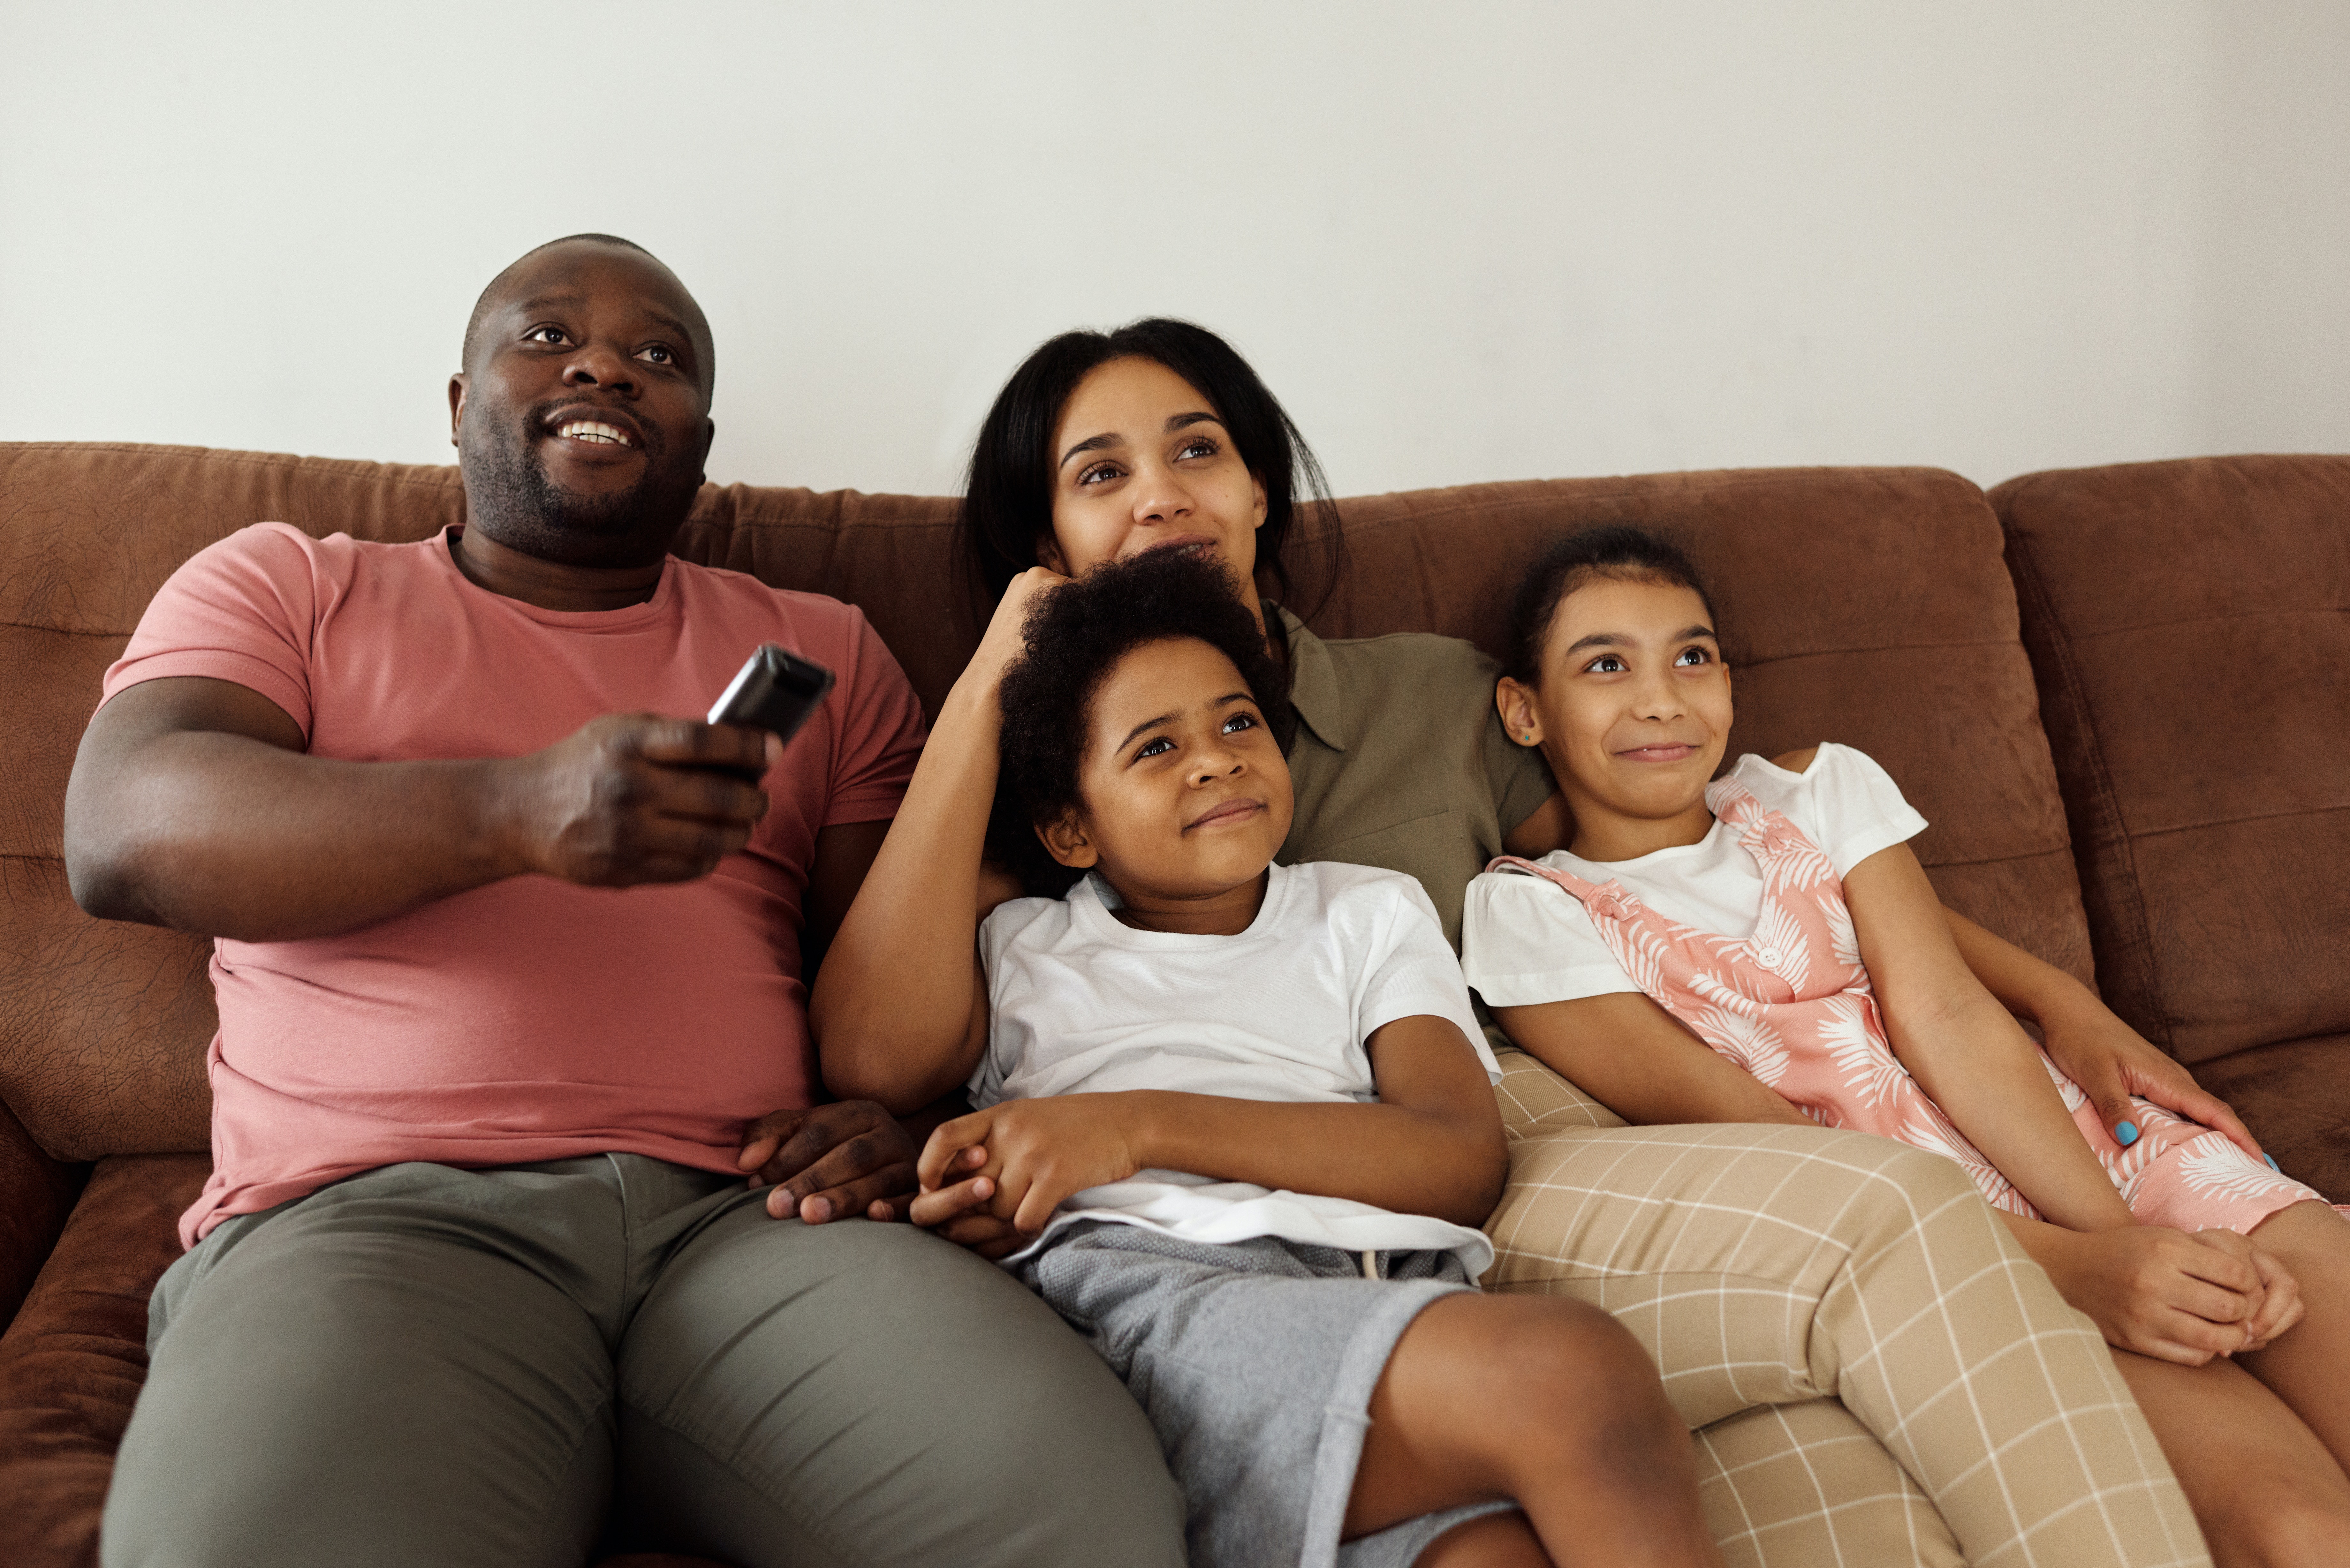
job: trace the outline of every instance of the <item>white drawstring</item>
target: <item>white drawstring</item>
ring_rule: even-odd
[[[1363,1274],[1366,1279],[1375,1281],[1379,1279],[1377,1251],[1366,1250],[1361,1254]]]

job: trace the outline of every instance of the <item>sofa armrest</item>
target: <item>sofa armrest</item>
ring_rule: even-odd
[[[0,1102],[0,1326],[12,1320],[54,1246],[87,1177],[87,1167],[69,1165],[50,1158],[36,1145],[5,1102]]]

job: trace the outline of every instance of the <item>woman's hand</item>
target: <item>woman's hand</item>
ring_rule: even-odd
[[[1073,1194],[1091,1187],[1128,1179],[1140,1168],[1136,1137],[1123,1115],[1127,1096],[1114,1094],[1083,1094],[1009,1101],[947,1123],[933,1131],[917,1163],[918,1196],[911,1215],[917,1224],[935,1225],[982,1197],[978,1187],[987,1185],[987,1213],[1012,1225],[1024,1241],[1041,1233],[1055,1209]],[[941,1195],[957,1172],[964,1172],[955,1196]],[[975,1148],[985,1155],[974,1168],[968,1151]]]
[[[992,687],[1024,650],[1024,627],[1027,615],[1041,596],[1072,580],[1041,566],[1024,570],[1008,585],[965,671],[964,679],[979,678]]]
[[[2259,1250],[2161,1227],[2133,1226],[2086,1233],[2065,1232],[2062,1246],[2033,1248],[2067,1303],[2090,1315],[2109,1345],[2190,1367],[2252,1347],[2291,1324],[2278,1321],[2284,1312],[2299,1316],[2297,1298],[2288,1309],[2267,1310],[2271,1288],[2298,1290],[2272,1258],[2265,1271],[2249,1254]]]
[[[2103,1123],[2126,1147],[2138,1134],[2130,1097],[2138,1096],[2198,1124],[2220,1131],[2255,1158],[2267,1160],[2265,1151],[2226,1103],[2199,1087],[2189,1070],[2144,1039],[2085,990],[2073,1005],[2045,1013],[2039,1020],[2049,1057],[2089,1096]]]

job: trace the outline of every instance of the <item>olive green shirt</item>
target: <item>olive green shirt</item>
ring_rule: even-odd
[[[1278,861],[1334,860],[1389,868],[1419,879],[1443,921],[1446,937],[1458,950],[1466,886],[1503,846],[1503,838],[1548,799],[1555,787],[1538,752],[1510,742],[1492,702],[1498,666],[1467,642],[1433,634],[1407,633],[1364,639],[1322,640],[1283,607],[1268,605],[1280,618],[1288,639],[1292,701],[1301,723],[1288,754],[1296,813]]]

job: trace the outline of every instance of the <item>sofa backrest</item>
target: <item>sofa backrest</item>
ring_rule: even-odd
[[[2029,475],[1995,489],[2048,731],[2059,766],[2106,1001],[2135,1027],[2191,1065],[2244,1047],[2350,1031],[2350,456],[2203,458]]]
[[[1739,716],[1732,750],[1776,753],[1828,739],[1857,746],[1882,760],[1933,825],[1917,846],[1949,903],[2084,977],[2090,955],[2063,815],[1991,510],[1973,485],[1939,470],[1753,471],[1486,485],[1351,499],[1340,507],[1352,569],[1312,619],[1329,637],[1430,629],[1498,649],[1503,605],[1522,566],[1552,535],[1604,522],[1630,521],[1673,533],[1708,575],[1733,662]],[[104,671],[171,570],[203,545],[258,519],[376,539],[420,539],[463,517],[455,471],[179,448],[0,443],[0,730],[18,743],[0,789],[0,1094],[44,1148],[62,1158],[207,1147],[203,1053],[213,1023],[201,940],[87,919],[71,903],[60,862],[64,784]],[[705,490],[676,548],[681,556],[847,599],[865,609],[933,711],[977,640],[985,610],[953,555],[951,500],[715,485]]]

